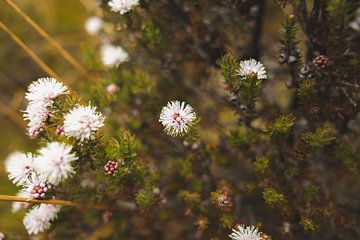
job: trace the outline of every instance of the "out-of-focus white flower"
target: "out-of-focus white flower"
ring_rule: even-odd
[[[82,141],[85,139],[92,139],[95,132],[104,125],[104,121],[105,119],[100,112],[96,111],[96,107],[88,106],[83,106],[79,105],[71,110],[71,111],[64,116],[64,130],[65,136],[70,137],[74,137]]]
[[[258,78],[256,79],[266,79],[267,77],[266,71],[264,65],[260,62],[257,61],[253,59],[249,59],[249,60],[240,61],[239,68],[237,71],[238,75],[242,78],[245,78],[255,76]]]
[[[22,209],[24,209],[28,208],[29,204],[30,203],[24,202],[13,202],[12,205],[12,212],[15,213]],[[19,192],[16,196],[24,198],[29,199],[31,198],[28,192],[27,192],[23,190]]]
[[[38,172],[46,178],[49,183],[53,185],[57,185],[63,180],[67,178],[72,175],[75,171],[71,165],[71,162],[76,160],[79,158],[73,153],[71,153],[72,147],[68,145],[62,143],[56,142],[50,142],[44,147],[39,150],[39,156],[35,158],[35,165]]]
[[[162,109],[159,120],[165,128],[164,131],[168,134],[172,136],[180,136],[186,133],[191,126],[194,125],[196,118],[196,113],[194,112],[192,107],[184,102],[175,101],[171,101],[164,107]]]
[[[355,31],[360,32],[360,7],[359,7],[356,12],[356,15],[354,19],[350,24],[350,27],[354,29]]]
[[[121,47],[119,46],[115,46],[111,44],[105,43],[101,48],[101,59],[104,65],[108,67],[116,67],[120,65],[120,64],[129,60],[129,56],[127,52]]]
[[[85,27],[86,30],[89,35],[94,35],[98,33],[102,29],[103,25],[103,20],[100,18],[96,16],[91,16],[93,17],[90,17],[86,20]]]
[[[50,222],[57,218],[57,215],[60,210],[60,206],[47,204],[41,204],[38,206],[36,206],[29,211],[25,216],[23,220],[24,225],[26,229],[29,234],[37,234],[47,229],[51,226]]]
[[[29,85],[28,90],[25,96],[25,97],[29,102],[33,101],[38,102],[40,101],[45,102],[52,102],[52,100],[59,96],[64,94],[68,94],[69,92],[66,86],[65,86],[60,82],[54,78],[48,77],[44,78],[40,78]]]
[[[42,128],[45,122],[49,116],[50,114],[50,110],[48,109],[49,103],[44,101],[34,101],[29,103],[23,115],[24,119],[28,121],[28,127],[27,131],[29,136],[34,137],[38,135],[42,130]]]
[[[111,9],[111,11],[115,12],[119,12],[122,15],[128,12],[133,9],[133,8],[139,4],[139,0],[112,0],[108,2],[108,4]]]
[[[5,236],[1,231],[0,233],[0,240],[2,240],[6,237]]]
[[[257,228],[254,226],[249,226],[241,225],[236,228],[238,229],[232,229],[232,234],[229,235],[230,238],[234,240],[261,240],[261,232],[259,232],[258,228]]]
[[[23,184],[24,188],[23,191],[25,191],[29,194],[29,198],[40,199],[45,197],[47,192],[51,187],[47,182],[47,178],[46,177],[42,175],[38,175],[37,173],[33,173],[30,178],[28,178],[26,182]]]
[[[15,184],[18,185],[25,183],[34,170],[35,169],[34,162],[34,158],[32,154],[30,153],[27,154],[18,152],[13,152],[15,153],[10,154],[6,160],[5,165],[6,170],[8,174],[9,179]]]

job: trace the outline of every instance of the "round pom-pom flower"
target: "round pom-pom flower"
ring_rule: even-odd
[[[54,185],[58,185],[62,180],[66,179],[70,176],[75,173],[74,169],[71,165],[72,161],[79,159],[74,153],[71,153],[72,147],[66,144],[61,143],[57,142],[50,142],[44,147],[39,150],[39,156],[35,158],[35,162],[36,168],[40,174],[44,175],[47,179],[50,184]]]
[[[164,107],[162,109],[159,120],[165,128],[163,129],[168,135],[173,136],[182,136],[188,132],[189,128],[195,124],[197,117],[195,112],[194,112],[192,107],[184,102],[176,101],[171,101]]]
[[[245,60],[240,62],[239,67],[237,71],[238,75],[242,78],[255,77],[260,80],[265,79],[267,78],[267,74],[264,65],[260,62],[259,62],[254,59],[248,59],[250,60]]]
[[[9,179],[16,185],[20,185],[26,182],[29,177],[34,171],[35,167],[34,162],[34,158],[32,154],[30,153],[27,154],[18,152],[13,152],[15,153],[10,154],[6,160],[5,165],[6,170],[8,174]]]
[[[130,11],[139,4],[139,0],[112,0],[108,2],[108,4],[111,9],[111,11],[115,12],[119,12],[122,15]]]
[[[96,131],[100,128],[104,126],[105,119],[100,112],[96,111],[96,107],[90,106],[83,106],[79,105],[74,108],[68,113],[64,117],[64,126],[63,124],[64,131],[64,135],[68,137],[73,137],[82,141],[85,139],[92,139]]]
[[[57,218],[57,215],[60,210],[60,206],[47,204],[41,204],[38,206],[36,206],[29,211],[25,216],[23,220],[23,223],[26,229],[29,234],[37,234],[44,231],[49,228],[50,228],[51,224],[50,222]]]
[[[229,235],[230,238],[234,240],[261,240],[261,232],[259,232],[258,228],[257,228],[254,226],[249,226],[241,225],[236,228],[238,229],[232,229],[232,234]]]
[[[60,82],[54,78],[48,77],[44,78],[40,78],[29,85],[28,90],[29,91],[26,93],[25,97],[29,102],[33,101],[37,102],[41,101],[46,102],[52,102],[52,100],[59,96],[64,94],[68,94],[69,92],[66,86],[65,86]]]

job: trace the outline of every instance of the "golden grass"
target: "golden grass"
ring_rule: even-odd
[[[54,47],[61,55],[61,56],[77,69],[80,73],[86,76],[88,75],[88,74],[87,70],[83,67],[81,63],[80,63],[65,50],[61,45],[42,28],[35,22],[24,12],[12,1],[10,0],[5,0],[6,3],[11,7],[12,7],[17,14],[24,19],[24,21],[28,23],[31,27]]]
[[[0,27],[4,32],[8,34],[11,39],[24,51],[28,54],[30,58],[34,60],[39,66],[41,69],[45,71],[48,75],[57,79],[63,81],[60,76],[55,73],[51,68],[34,53],[21,39],[17,37],[15,33],[13,33],[1,20],[0,22]]]

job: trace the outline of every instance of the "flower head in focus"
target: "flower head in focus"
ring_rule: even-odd
[[[57,215],[60,210],[60,206],[47,204],[41,204],[38,206],[36,206],[26,213],[26,214],[23,220],[24,225],[26,229],[29,234],[37,234],[47,229],[51,226],[50,222],[57,218]]]
[[[82,141],[85,139],[92,139],[95,132],[104,125],[105,118],[103,116],[100,112],[96,111],[96,107],[90,106],[83,106],[79,105],[74,108],[68,113],[64,117],[64,132],[65,136],[69,137],[73,137]]]
[[[72,175],[75,171],[71,165],[71,162],[78,159],[72,151],[72,147],[66,144],[61,143],[57,142],[50,142],[44,147],[39,150],[39,156],[35,158],[35,162],[36,168],[40,174],[44,175],[49,183],[53,185],[57,185],[63,180],[67,178]]]
[[[175,101],[171,101],[164,107],[162,109],[159,120],[165,128],[164,131],[168,134],[172,136],[182,136],[187,132],[190,127],[194,125],[197,118],[195,113],[192,107],[184,102]]]
[[[136,6],[139,4],[139,0],[112,0],[108,2],[108,4],[111,9],[111,11],[115,12],[119,12],[122,15],[130,11]]]
[[[121,47],[110,44],[106,43],[108,44],[104,44],[101,48],[101,59],[104,65],[108,67],[116,67],[120,65],[120,64],[129,60],[129,56],[127,52]]]
[[[52,100],[59,96],[64,94],[68,94],[69,92],[66,86],[65,86],[60,82],[54,78],[48,77],[44,78],[40,78],[29,85],[28,90],[25,96],[26,99],[30,102],[34,101],[37,102],[41,101],[46,102],[52,102]]]
[[[267,78],[267,74],[264,65],[260,62],[259,62],[254,59],[250,59],[248,60],[240,61],[239,68],[237,71],[238,75],[242,78],[252,77],[255,76],[256,78],[260,80],[265,79]]]
[[[87,19],[85,25],[85,29],[89,35],[94,35],[98,33],[99,33],[103,26],[103,20],[100,18],[96,16],[92,16]]]
[[[240,225],[236,228],[238,229],[232,229],[232,234],[229,235],[230,238],[234,240],[261,240],[261,232],[259,232],[258,228],[254,227],[256,226],[250,226]]]
[[[5,165],[6,170],[8,174],[9,178],[14,184],[19,185],[20,185],[26,182],[29,177],[34,171],[35,168],[34,163],[34,158],[32,154],[30,153],[27,154],[18,152],[13,152],[15,153],[10,154],[6,160]]]

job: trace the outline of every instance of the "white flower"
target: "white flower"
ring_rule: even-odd
[[[102,29],[103,25],[103,20],[100,18],[96,16],[91,16],[93,17],[90,17],[86,20],[85,27],[86,30],[89,35],[94,35],[98,33]]]
[[[236,229],[232,229],[233,232],[232,233],[229,237],[234,240],[261,240],[261,232],[259,232],[258,228],[257,228],[254,226],[249,226],[241,225],[237,227],[237,231]]]
[[[358,32],[360,32],[360,7],[359,7],[356,12],[356,15],[353,21],[349,24],[351,28]]]
[[[101,113],[96,111],[96,107],[88,106],[81,106],[79,105],[71,110],[71,111],[64,116],[64,132],[65,136],[70,137],[74,137],[82,141],[85,139],[92,139],[95,132],[104,125],[104,118]]]
[[[180,136],[187,132],[189,127],[193,125],[196,119],[196,113],[194,112],[192,107],[184,102],[175,101],[171,101],[164,107],[162,109],[159,120],[165,128],[164,131],[168,134],[172,136]]]
[[[28,121],[28,128],[27,130],[29,135],[33,137],[38,135],[41,131],[44,124],[50,114],[50,110],[48,109],[49,103],[44,101],[34,101],[29,103],[23,115],[24,119]]]
[[[264,65],[260,62],[257,61],[253,59],[249,59],[249,60],[240,61],[239,68],[237,71],[238,75],[242,78],[250,77],[251,76],[256,75],[257,79],[266,79],[267,77],[266,71]]]
[[[30,199],[40,199],[45,197],[47,192],[51,187],[47,182],[47,178],[43,175],[38,175],[38,174],[34,172],[31,176],[31,177],[27,179],[27,180],[23,185],[24,188],[23,191],[26,191],[29,196]]]
[[[57,185],[63,180],[67,178],[72,175],[75,171],[71,165],[71,162],[78,159],[72,151],[72,147],[68,145],[62,143],[56,142],[50,142],[44,147],[39,150],[39,156],[35,158],[35,164],[37,171],[41,174],[46,177],[48,182],[53,185]]]
[[[34,170],[34,159],[31,153],[26,154],[18,152],[13,152],[15,153],[10,154],[6,160],[5,165],[6,170],[8,174],[9,178],[14,184],[19,185],[20,185],[26,182],[29,177]]]
[[[116,67],[120,65],[120,64],[129,60],[129,56],[127,52],[121,47],[119,46],[115,46],[111,44],[104,44],[101,48],[101,59],[104,65],[108,67]]]
[[[48,103],[50,102],[57,97],[64,94],[68,94],[69,92],[66,86],[65,86],[54,78],[48,77],[44,78],[40,78],[29,85],[28,90],[25,97],[29,102],[34,101],[38,102],[40,101]]]
[[[22,209],[24,209],[28,208],[29,204],[30,203],[24,202],[13,202],[12,205],[12,212],[15,213]],[[28,192],[27,192],[23,190],[19,192],[16,196],[24,198],[29,199],[31,198]]]
[[[50,222],[58,217],[57,216],[57,215],[60,210],[60,206],[47,204],[41,204],[38,206],[36,206],[29,211],[25,216],[23,220],[24,225],[26,229],[29,234],[37,234],[47,229],[51,226]]]
[[[112,0],[108,2],[108,4],[113,12],[118,12],[122,15],[128,12],[133,9],[133,8],[139,4],[139,0]]]

